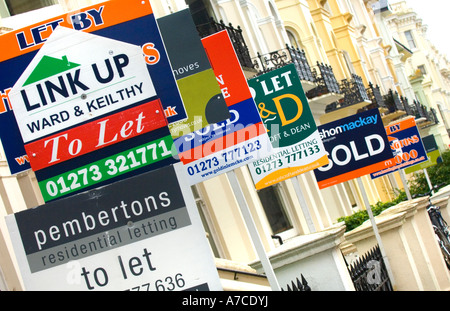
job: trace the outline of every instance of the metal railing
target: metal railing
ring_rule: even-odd
[[[341,93],[340,87],[338,82],[334,74],[332,66],[317,62],[315,68],[313,68],[312,73],[314,81],[318,86],[307,92],[306,95],[309,99],[330,93],[337,93],[337,94]]]
[[[369,101],[369,98],[361,77],[353,73],[351,79],[345,79],[341,81],[341,87],[340,85],[341,92],[344,96],[343,106],[348,106],[359,103],[365,101]]]
[[[288,284],[286,285],[287,289],[286,291],[307,291],[311,291],[311,289],[303,275],[302,273],[301,276],[301,282],[297,277],[295,282],[293,281],[292,280],[290,285]],[[285,291],[282,287],[281,289],[283,291]]]
[[[286,44],[286,48],[275,51],[261,55],[258,51],[257,57],[253,58],[253,68],[258,70],[258,75],[263,74],[268,72],[282,67],[289,64],[294,64],[300,79],[301,80],[313,82],[315,81],[312,73],[311,68],[307,60],[306,55],[304,51],[297,48],[291,47]]]
[[[425,118],[430,124],[428,125],[434,125],[440,123],[437,116],[436,111],[433,107],[428,112],[428,108],[420,103],[417,99],[413,101],[413,105],[409,104],[408,98],[401,96],[395,91],[389,90],[388,94],[384,95],[385,96],[381,95],[380,89],[377,85],[376,87],[371,83],[369,83],[369,88],[367,88],[367,93],[369,97],[373,104],[373,107],[380,107],[387,108],[390,114],[397,111],[403,111],[409,116],[413,116],[416,118]]]
[[[339,83],[340,94],[344,95],[344,98],[337,102],[334,102],[326,106],[325,112],[330,112],[342,108],[363,102],[365,101],[369,103],[370,101],[369,96],[366,89],[364,85],[361,77],[353,73],[351,79],[344,79]]]
[[[414,104],[411,108],[411,115],[415,116],[417,118],[424,118],[433,125],[438,124],[439,122],[436,112],[434,108],[430,108],[430,110],[425,106],[421,104],[418,100],[414,100]]]
[[[374,86],[370,81],[369,83],[369,87],[366,89],[369,100],[373,102],[372,103],[378,107],[386,107],[386,105],[385,103],[379,86]]]
[[[357,291],[393,291],[393,290],[379,246],[377,245],[354,263],[347,267],[356,290]]]
[[[403,110],[405,109],[402,102],[401,101],[397,91],[394,92],[391,88],[388,93],[389,94],[387,94],[383,96],[385,104],[386,104],[386,108],[388,108],[390,113],[397,112],[395,111]]]

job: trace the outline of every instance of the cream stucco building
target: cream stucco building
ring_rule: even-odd
[[[423,134],[433,134],[437,137],[441,150],[447,149],[450,143],[447,131],[450,88],[449,63],[426,39],[426,29],[417,14],[408,10],[404,3],[389,6],[382,1],[360,0],[166,0],[151,2],[157,18],[186,8],[190,9],[197,26],[204,26],[210,23],[228,25],[236,31],[241,30],[247,51],[241,64],[244,72],[248,78],[284,63],[293,62],[293,55],[300,57],[311,68],[312,79],[301,79],[317,124],[348,116],[375,105],[383,113],[385,125],[392,120],[407,116],[405,109],[392,109],[377,101],[373,91],[389,101],[389,90],[412,103],[417,99],[429,109],[434,108],[439,123],[421,116],[419,125]],[[364,187],[360,188],[356,181],[349,181],[320,191],[312,171],[296,177],[301,189],[296,189],[297,182],[289,180],[256,192],[247,166],[235,171],[266,251],[276,251],[280,241],[271,237],[276,235],[285,241],[314,233],[328,232],[343,234],[339,231],[329,231],[336,223],[338,218],[364,208],[362,192],[366,193],[371,204],[388,201],[395,197],[394,190],[403,186],[400,174],[396,173],[374,180],[367,176],[362,178]],[[192,187],[222,279],[231,288],[256,289],[268,287],[267,281],[247,265],[257,259],[247,228],[227,176],[221,175]],[[10,176],[3,152],[0,157],[0,290],[21,290],[22,286],[4,220],[5,215],[44,204],[32,171]],[[37,7],[9,8],[4,0],[0,0],[0,30],[5,32],[78,8],[100,2],[84,0],[34,1]],[[335,80],[334,90],[324,82],[324,69],[328,69]],[[236,284],[227,274],[231,272],[241,274],[242,284]],[[332,256],[335,263],[342,263],[342,254],[333,251]],[[38,7],[42,8],[24,13],[20,12]],[[352,285],[344,285],[345,289],[351,289]],[[14,14],[11,9],[15,9],[21,14]]]

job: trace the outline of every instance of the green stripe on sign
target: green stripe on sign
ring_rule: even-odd
[[[56,176],[43,181],[39,182],[39,186],[44,199],[46,202],[105,181],[141,168],[173,156],[172,151],[173,140],[170,134],[164,137],[106,158]]]

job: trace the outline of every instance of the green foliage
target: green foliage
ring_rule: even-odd
[[[366,210],[361,210],[356,212],[350,216],[341,217],[336,221],[341,222],[345,222],[346,227],[346,231],[350,231],[361,225],[364,222],[369,219],[368,214]],[[395,205],[405,200],[406,200],[406,193],[403,191],[397,191],[398,193],[396,198],[392,201],[383,203],[384,202],[378,202],[374,205],[371,205],[372,212],[374,216],[376,216],[386,209]]]
[[[435,165],[426,169],[429,176],[432,185],[446,185],[450,184],[450,151],[446,151],[441,154],[442,162]],[[424,172],[415,172],[414,175],[414,179],[409,183],[409,187],[412,195],[415,194],[421,194],[429,192],[429,188]]]
[[[431,182],[433,186],[440,185],[443,187],[450,184],[450,151],[442,152],[442,162],[434,166],[427,168],[427,171]],[[423,172],[421,171],[413,174],[413,179],[408,182],[408,187],[412,196],[420,194],[424,194],[430,191],[426,178]],[[352,216],[341,217],[336,221],[340,222],[344,221],[346,225],[346,231],[352,230],[359,226],[364,222],[369,219],[368,214],[366,210],[362,210],[354,213]],[[375,216],[379,215],[382,211],[403,201],[407,200],[406,192],[397,190],[397,197],[392,201],[383,203],[378,201],[375,205],[371,205],[372,211]]]

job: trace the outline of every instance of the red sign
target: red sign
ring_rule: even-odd
[[[157,129],[168,125],[159,100],[155,100],[103,118],[59,133],[30,143],[25,145],[32,169],[36,171],[62,162],[125,140]]]

